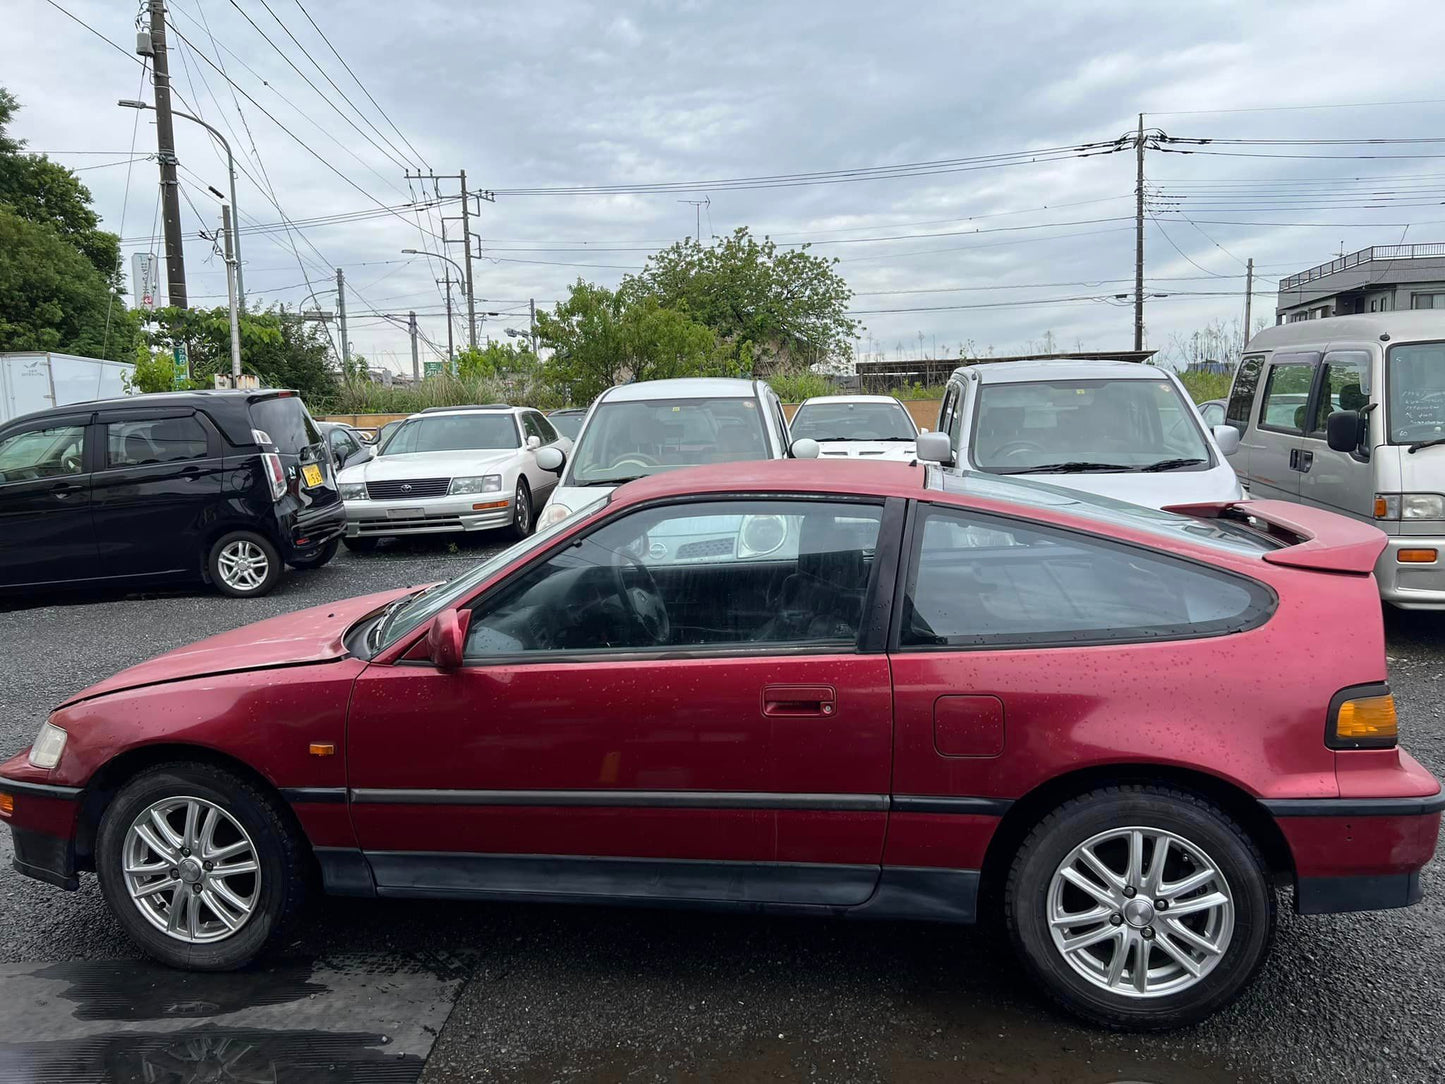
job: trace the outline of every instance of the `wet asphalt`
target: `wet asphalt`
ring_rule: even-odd
[[[0,1081],[71,1080],[468,1081],[1026,1081],[1064,1084],[1269,1082],[1431,1082],[1445,1080],[1445,873],[1439,858],[1425,871],[1426,902],[1405,911],[1298,919],[1283,899],[1275,949],[1259,980],[1240,1000],[1204,1025],[1163,1036],[1112,1035],[1077,1025],[1049,1008],[1019,976],[996,930],[581,907],[324,900],[288,944],[238,976],[188,976],[142,963],[104,906],[92,877],[68,894],[13,873],[9,832],[0,832],[0,992]],[[364,557],[345,552],[320,571],[293,572],[269,598],[241,602],[189,587],[140,595],[83,593],[0,602],[0,758],[26,747],[49,708],[73,691],[161,651],[265,617],[366,592],[451,577],[496,548],[494,539],[415,540]],[[1406,746],[1438,776],[1445,770],[1445,615],[1387,613],[1390,668]],[[1237,714],[1246,707],[1228,700],[1228,675],[1221,675],[1222,710]]]

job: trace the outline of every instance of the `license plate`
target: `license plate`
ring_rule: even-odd
[[[411,519],[419,517],[417,511],[410,509],[395,509],[388,509],[386,514],[388,519]]]
[[[316,464],[307,464],[302,467],[303,480],[308,487],[320,487],[323,483],[323,475],[321,467]]]

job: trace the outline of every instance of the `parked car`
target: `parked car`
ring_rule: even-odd
[[[561,479],[539,521],[543,527],[559,521],[584,503],[622,483],[659,472],[704,464],[782,458],[789,455],[789,430],[780,400],[765,381],[721,378],[683,378],[618,385],[604,392],[592,405],[569,458],[560,450],[542,453],[538,461]]]
[[[410,417],[388,436],[374,457],[343,470],[338,479],[348,518],[344,542],[350,550],[369,551],[384,537],[506,528],[516,539],[526,537],[533,529],[536,512],[556,484],[556,475],[538,464],[538,451],[549,447],[564,455],[571,446],[536,409],[497,405],[431,408]]]
[[[1029,477],[1151,507],[1241,499],[1243,490],[1224,454],[1236,447],[1239,435],[1229,426],[1204,427],[1177,377],[1165,369],[1136,363],[1099,360],[1043,360],[981,363],[958,368],[950,377],[940,411],[937,434],[923,434],[918,441],[919,459],[990,474]]]
[[[880,395],[834,395],[809,398],[800,404],[789,423],[791,440],[809,439],[818,442],[820,456],[824,458],[837,457],[914,459],[918,429],[906,407],[896,397]]]
[[[331,560],[345,519],[325,442],[300,398],[292,391],[198,391],[81,403],[30,414],[0,426],[0,588],[28,588],[67,583],[137,583],[178,578],[204,579],[230,596],[260,596],[278,583],[285,564],[310,569]]]
[[[1393,311],[1284,324],[1261,331],[1247,345],[1228,400],[1226,421],[1241,433],[1240,445],[1229,458],[1253,496],[1295,501],[1374,523],[1390,536],[1374,572],[1384,600],[1405,609],[1445,609],[1445,345],[1445,315],[1432,311]]]
[[[1207,428],[1213,429],[1213,427],[1225,424],[1225,412],[1227,403],[1227,399],[1216,399],[1198,403],[1198,409],[1200,415]]]
[[[389,437],[406,419],[402,418],[393,420],[382,425],[377,431],[376,437],[374,442],[379,450],[384,447],[386,442]]]
[[[362,431],[343,423],[321,421],[316,424],[326,440],[335,468],[339,470],[346,466],[368,461],[376,455],[375,438],[368,439]]]
[[[566,408],[549,411],[547,417],[560,434],[575,442],[580,432],[582,424],[587,413],[587,408]]]
[[[176,967],[238,968],[281,937],[317,870],[324,891],[351,896],[633,903],[972,923],[982,906],[1000,906],[1022,965],[1073,1013],[1113,1026],[1161,1029],[1206,1017],[1242,990],[1265,960],[1275,924],[1275,882],[1291,883],[1302,915],[1406,906],[1418,901],[1445,804],[1438,782],[1400,747],[1371,569],[1385,537],[1370,525],[1286,502],[1216,503],[1179,516],[1023,481],[877,462],[838,467],[803,461],[726,465],[658,474],[579,504],[571,515],[443,585],[388,591],[271,619],[156,658],[69,698],[43,724],[32,748],[0,766],[0,815],[12,825],[18,870],[69,889],[90,869],[118,920],[143,951]],[[736,523],[740,538],[705,561],[679,561],[651,545],[672,524],[710,518]],[[752,555],[741,538],[756,522],[781,521],[798,545]]]

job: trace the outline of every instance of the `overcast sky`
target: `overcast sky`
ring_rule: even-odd
[[[376,218],[242,235],[249,300],[298,304],[312,287],[332,310],[335,267],[347,271],[352,346],[377,364],[410,369],[406,334],[375,313],[417,312],[424,335],[445,345],[438,260],[401,256],[402,248],[437,247],[438,214],[380,214],[421,194],[402,164],[467,175],[472,187],[499,190],[475,222],[485,258],[474,266],[484,336],[526,327],[526,299],[551,306],[578,276],[609,284],[696,225],[691,199],[710,200],[700,219],[703,239],[743,227],[838,258],[863,323],[860,354],[955,354],[966,340],[1003,354],[1027,350],[1051,331],[1061,347],[1129,348],[1132,288],[1134,156],[1123,153],[842,183],[615,195],[508,194],[507,189],[708,181],[970,158],[1114,139],[1144,120],[1172,136],[1275,140],[1445,137],[1445,82],[1439,57],[1445,8],[1434,2],[1148,2],[1012,3],[704,0],[517,3],[345,0],[173,0],[171,69],[177,95],[229,135],[244,171],[237,195],[244,224],[376,210]],[[1195,155],[1149,152],[1146,169],[1158,216],[1146,229],[1148,293],[1147,345],[1160,348],[1213,322],[1242,319],[1245,259],[1256,260],[1255,317],[1272,319],[1278,277],[1370,244],[1445,240],[1445,138],[1441,142],[1379,145],[1214,145]],[[0,79],[23,103],[14,134],[82,173],[106,227],[122,234],[126,253],[160,248],[155,158],[124,159],[156,152],[153,116],[116,108],[116,99],[153,96],[133,53],[135,0],[56,0],[120,48],[113,48],[43,0],[8,0]],[[224,303],[224,268],[197,231],[216,226],[225,159],[196,125],[176,121],[191,304]],[[259,104],[235,94],[204,54]],[[1389,107],[1312,108],[1385,102]]]

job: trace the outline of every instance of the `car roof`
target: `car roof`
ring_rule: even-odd
[[[579,407],[577,408],[560,408],[547,412],[548,417],[560,415],[581,414],[585,414],[589,408],[585,407]]]
[[[693,377],[647,381],[615,386],[602,393],[601,399],[610,402],[646,401],[659,399],[754,398],[757,394],[756,383],[751,380],[732,378]]]
[[[886,395],[851,394],[833,395],[817,396],[806,398],[799,406],[823,403],[858,404],[871,403],[879,403],[902,406],[897,397]]]
[[[505,413],[515,414],[534,409],[529,407],[521,407],[504,404],[487,404],[485,405],[461,405],[450,407],[430,407],[410,415],[408,419],[422,417],[445,416],[475,413],[492,413],[496,414]]]
[[[1445,314],[1432,310],[1406,310],[1330,317],[1275,325],[1258,332],[1245,347],[1245,353],[1306,344],[1323,344],[1341,340],[1376,341],[1387,335],[1392,342],[1445,339]]]
[[[1158,367],[1136,362],[1080,359],[1053,359],[998,362],[982,362],[961,368],[953,374],[974,373],[983,384],[1016,383],[1055,380],[1115,379],[1137,379],[1154,380],[1167,379],[1166,371]]]

